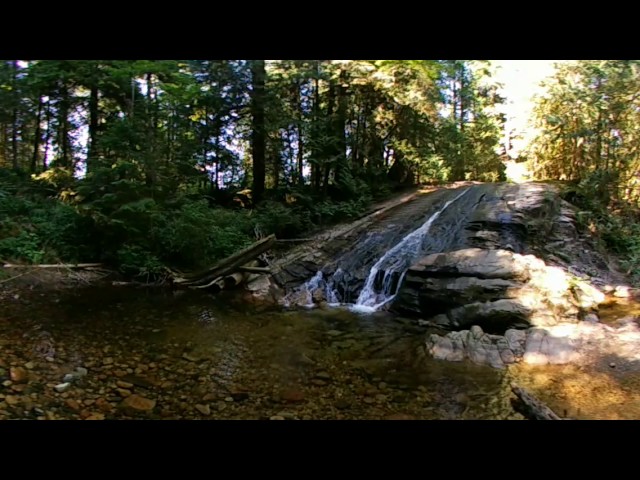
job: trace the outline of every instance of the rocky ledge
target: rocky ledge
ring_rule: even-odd
[[[531,326],[550,326],[568,322],[576,322],[604,301],[604,294],[586,282],[559,267],[546,265],[544,261],[532,255],[521,255],[504,249],[486,250],[478,248],[469,248],[456,251],[433,254],[423,258],[408,270],[404,283],[399,293],[395,308],[403,312],[424,316],[426,312],[430,313],[429,323],[451,329],[461,329],[477,325],[493,333],[501,333],[510,328],[527,328]]]
[[[590,315],[586,320],[578,323],[533,328],[526,330],[509,329],[502,335],[487,334],[478,326],[474,326],[469,330],[451,332],[444,336],[433,334],[426,341],[426,351],[435,358],[450,361],[460,361],[468,359],[478,364],[486,364],[496,368],[503,368],[507,365],[521,361],[527,364],[536,365],[577,363],[590,364],[605,362],[612,368],[640,361],[640,328],[633,317],[620,319],[613,325],[600,324],[596,315]]]

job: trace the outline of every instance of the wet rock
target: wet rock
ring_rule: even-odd
[[[160,384],[160,382],[151,376],[144,377],[136,375],[129,374],[121,378],[121,381],[127,382],[132,384],[136,386],[148,389],[152,389]]]
[[[195,408],[196,410],[203,415],[208,416],[211,414],[211,410],[209,405],[197,404],[196,403]]]
[[[110,412],[113,408],[113,407],[106,399],[102,398],[98,398],[95,402],[95,406],[99,409],[104,412]]]
[[[296,419],[296,415],[293,413],[285,411],[280,411],[282,412],[277,413],[276,417],[277,416],[281,417],[286,420],[294,420]]]
[[[394,413],[383,418],[386,420],[413,420],[417,419],[414,416],[406,414],[400,413]]]
[[[630,287],[622,285],[618,285],[620,286],[616,286],[613,292],[613,296],[615,297],[622,298],[627,298],[631,297],[631,292]]]
[[[123,398],[126,398],[133,394],[132,393],[130,390],[124,389],[117,389],[118,395]]]
[[[190,362],[196,363],[200,361],[201,361],[201,359],[195,355],[191,353],[184,353],[182,356],[182,358]]]
[[[242,402],[248,399],[249,399],[249,393],[245,391],[233,391],[229,393],[231,394],[230,395],[235,402]]]
[[[61,393],[66,392],[71,386],[71,384],[67,382],[59,384],[58,384],[53,388],[57,391],[55,392]]]
[[[123,400],[121,404],[120,404],[122,408],[129,410],[141,412],[146,412],[150,411],[154,409],[156,405],[156,401],[151,399],[146,398],[136,394],[132,394]]]
[[[592,313],[585,315],[583,321],[593,323],[597,323],[600,321],[597,315]]]
[[[65,405],[70,409],[74,411],[80,411],[81,407],[77,400],[72,399],[68,399],[66,400],[65,401]]]
[[[280,396],[283,401],[289,403],[300,403],[305,401],[305,397],[304,393],[300,390],[296,389],[290,389],[282,392]]]
[[[10,378],[13,382],[18,383],[24,383],[28,382],[29,375],[26,369],[22,367],[10,367]]]
[[[87,420],[105,420],[105,415],[101,413],[93,413],[84,419]]]
[[[457,329],[474,324],[480,325],[487,330],[502,331],[512,327],[525,328],[529,326],[550,326],[565,322],[577,322],[580,311],[589,311],[604,301],[604,294],[594,287],[558,267],[546,265],[544,261],[532,255],[523,255],[500,249],[486,250],[475,248],[468,248],[455,251],[429,255],[419,260],[408,270],[394,306],[399,310],[421,315],[428,313],[432,315],[429,322]]]
[[[116,386],[123,389],[130,389],[134,386],[133,383],[125,382],[126,381],[117,380],[116,382]]]

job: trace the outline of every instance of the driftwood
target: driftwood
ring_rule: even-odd
[[[314,240],[313,238],[299,238],[295,239],[277,239],[276,241],[277,243],[294,242],[306,242]]]
[[[273,271],[268,267],[263,267],[253,266],[243,265],[238,268],[238,270],[242,272],[259,273],[264,273],[269,274]]]
[[[9,264],[4,264],[2,268],[31,268],[52,269],[56,268],[71,269],[78,269],[93,268],[102,267],[102,263],[84,263],[80,264],[43,264],[31,265]]]
[[[242,272],[236,272],[232,274],[225,277],[224,278],[224,284],[225,288],[227,288],[234,287],[239,285],[243,282],[246,277],[246,274]]]
[[[512,383],[511,388],[512,392],[516,395],[517,399],[512,399],[512,404],[515,410],[531,420],[562,420],[562,418],[560,417],[547,406],[524,389]]]
[[[263,253],[270,249],[275,241],[275,235],[271,235],[224,259],[205,271],[193,274],[184,274],[179,276],[175,274],[173,280],[175,284],[197,288],[207,288],[213,285],[216,281],[234,273],[239,270],[241,266],[247,264]]]

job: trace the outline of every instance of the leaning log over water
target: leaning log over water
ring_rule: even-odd
[[[219,279],[232,274],[239,270],[243,266],[249,263],[257,257],[271,248],[276,239],[275,235],[271,235],[222,260],[206,271],[193,274],[175,275],[173,280],[176,285],[187,286],[202,288],[207,285],[213,285]]]
[[[562,418],[560,417],[547,406],[524,389],[512,383],[511,388],[512,392],[516,395],[517,399],[512,399],[512,404],[515,410],[531,420],[562,420]]]
[[[3,268],[29,268],[52,269],[84,269],[97,268],[102,267],[102,263],[91,263],[69,264],[44,264],[28,265],[12,264],[8,263],[3,265]]]

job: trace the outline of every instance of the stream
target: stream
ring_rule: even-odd
[[[270,310],[260,311],[236,304],[232,295],[211,296],[188,293],[177,294],[141,290],[93,288],[70,292],[32,295],[7,302],[0,316],[0,419],[152,418],[181,419],[209,418],[226,419],[489,419],[523,418],[511,409],[505,372],[468,363],[453,364],[431,360],[422,354],[423,329],[385,313],[362,315],[341,308],[305,311]],[[125,399],[133,394],[155,402],[153,408],[138,411],[121,407]],[[66,375],[81,367],[88,372],[62,393],[55,390]],[[11,382],[10,367],[19,368],[28,378]]]
[[[50,293],[33,291],[5,301],[0,312],[0,419],[442,419],[523,419],[511,408],[509,385],[515,379],[561,415],[579,419],[640,419],[640,377],[639,368],[590,370],[579,365],[511,366],[503,371],[466,362],[437,361],[423,355],[422,342],[428,330],[385,312],[358,314],[345,307],[309,310],[259,309],[240,304],[232,292],[214,296],[102,287]],[[55,391],[66,375],[80,367],[88,373],[70,384],[66,392]],[[152,408],[123,408],[126,398],[133,395],[152,401]],[[634,304],[621,304],[617,314],[639,308]],[[11,381],[11,367],[26,375]]]

